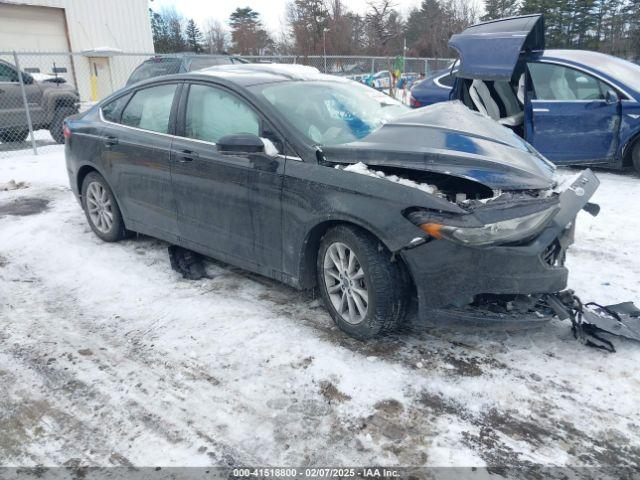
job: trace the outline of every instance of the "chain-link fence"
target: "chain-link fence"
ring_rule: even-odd
[[[80,53],[62,52],[0,52],[0,157],[18,153],[40,152],[51,146],[64,142],[62,127],[65,117],[89,107],[130,82],[153,76],[203,68],[220,62],[220,57],[201,55],[172,54],[168,55],[116,53],[111,51],[95,51]],[[329,74],[348,77],[382,90],[388,90],[391,84],[395,58],[389,57],[334,56],[263,56],[259,57],[242,57],[254,63],[280,63],[309,65]],[[451,59],[415,58],[405,58],[402,77],[408,85],[422,74],[429,76],[432,72],[446,67],[451,64]],[[146,67],[137,69],[144,62]]]
[[[352,76],[375,75],[376,73],[394,70],[395,57],[347,56],[292,56],[244,56],[244,58],[253,62],[297,64],[312,66],[325,73],[343,76]],[[432,72],[448,67],[453,60],[449,59],[406,57],[404,63],[404,73],[417,75],[424,74],[428,77]]]

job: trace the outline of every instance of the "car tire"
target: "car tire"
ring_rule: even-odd
[[[29,130],[23,129],[13,129],[0,132],[0,141],[7,143],[16,142],[16,143],[20,142],[24,142],[27,138],[29,134]]]
[[[640,174],[640,139],[638,140],[637,140],[631,153],[632,157],[632,162],[634,167],[637,174]]]
[[[88,222],[91,228],[98,237],[107,242],[115,242],[126,238],[128,233],[125,227],[119,207],[111,189],[103,177],[98,172],[91,172],[84,179],[82,185],[82,205]]]
[[[75,109],[68,107],[59,107],[55,110],[49,130],[52,137],[57,143],[62,144],[64,143],[63,124],[65,118],[76,113]]]
[[[391,254],[375,237],[360,229],[345,225],[331,228],[321,240],[317,257],[317,280],[319,291],[325,306],[339,328],[351,336],[361,340],[365,340],[396,329],[402,322],[406,316],[410,301],[407,277],[399,263],[391,260]]]

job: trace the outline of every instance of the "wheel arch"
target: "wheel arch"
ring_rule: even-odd
[[[401,266],[407,277],[411,289],[415,293],[415,284],[409,268],[400,254],[394,254],[382,238],[369,227],[351,219],[328,219],[315,224],[307,233],[301,250],[298,270],[300,287],[304,289],[310,289],[316,287],[317,259],[317,255],[321,240],[329,229],[340,225],[349,226],[360,230],[370,235],[380,242],[385,248],[391,252],[391,257],[396,261],[400,262]]]
[[[101,175],[106,180],[105,176],[93,165],[85,164],[80,167],[76,176],[76,185],[78,193],[80,198],[82,197],[82,185],[87,175],[92,172],[95,172]]]
[[[82,204],[82,186],[83,182],[87,175],[92,172],[96,172],[102,177],[109,187],[114,197],[122,215],[124,223],[127,224],[127,218],[123,209],[117,193],[109,181],[107,176],[102,172],[94,165],[85,163],[79,167],[78,171],[76,175],[76,186],[78,190],[78,195]]]
[[[640,142],[640,129],[632,135],[622,148],[622,165],[625,167],[629,167],[633,165],[632,153],[634,149]]]

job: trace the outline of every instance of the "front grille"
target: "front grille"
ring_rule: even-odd
[[[558,240],[557,239],[551,244],[542,252],[541,257],[544,263],[550,266],[556,266],[562,263],[560,261],[561,258],[562,248]]]

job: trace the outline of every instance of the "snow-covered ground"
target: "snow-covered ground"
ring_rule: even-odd
[[[64,464],[161,466],[238,465],[300,465],[525,466],[533,464],[573,466],[620,465],[640,467],[640,344],[614,338],[618,353],[610,354],[582,346],[573,339],[568,323],[557,321],[544,330],[505,334],[482,330],[411,332],[360,344],[339,331],[315,299],[276,283],[211,261],[207,268],[213,279],[189,282],[170,269],[165,243],[142,237],[115,244],[102,243],[91,231],[68,186],[62,147],[52,147],[49,153],[35,157],[27,154],[0,159],[0,462],[3,466]],[[602,184],[594,200],[603,207],[599,218],[580,213],[575,245],[569,250],[570,284],[585,299],[608,302],[640,299],[640,178],[599,172]]]

